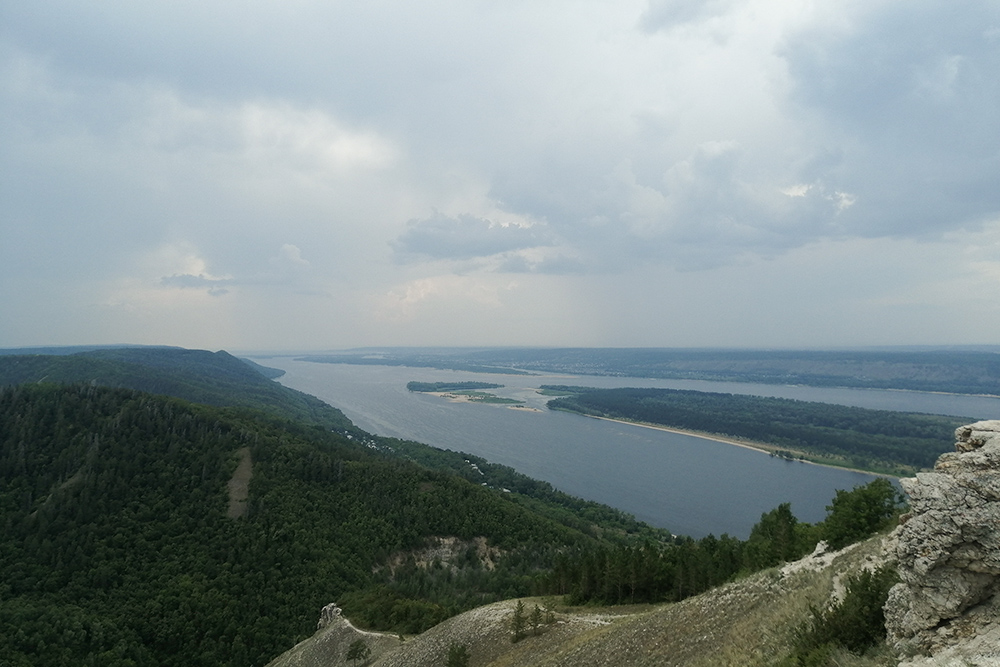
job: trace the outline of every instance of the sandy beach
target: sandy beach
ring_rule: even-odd
[[[616,419],[591,415],[581,415],[601,420],[691,436],[770,454],[785,449],[770,444],[724,436],[705,432],[674,428],[656,424]],[[896,476],[866,470],[817,462],[804,459],[793,459],[797,462],[869,474],[874,474],[886,477],[894,477]],[[796,454],[803,454],[799,452],[792,452]]]
[[[434,396],[442,398],[454,403],[477,403],[490,404],[522,411],[541,412],[541,410],[522,404],[515,404],[494,402],[479,400],[472,396],[464,394],[458,394],[450,392],[421,392]]]

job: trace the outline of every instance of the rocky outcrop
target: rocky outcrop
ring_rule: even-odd
[[[891,590],[885,609],[889,639],[905,654],[954,652],[956,643],[995,631],[998,619],[995,596],[1000,590],[1000,421],[983,421],[956,429],[956,452],[941,455],[933,470],[900,482],[910,498],[911,512],[897,531],[896,554],[901,581]],[[981,664],[971,655],[969,661],[948,664]],[[915,662],[907,664],[938,664]]]
[[[336,602],[333,602],[326,605],[321,609],[320,618],[317,624],[317,630],[323,629],[340,618],[342,615],[342,610],[338,607]]]
[[[391,653],[404,643],[400,637],[384,633],[367,631],[354,627],[335,602],[325,605],[320,611],[320,616],[315,634],[268,663],[267,667],[358,667],[375,664],[383,655]],[[363,664],[348,658],[351,646],[359,640],[363,642],[369,651],[369,657]]]

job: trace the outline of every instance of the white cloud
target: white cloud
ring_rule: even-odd
[[[795,185],[780,189],[780,192],[790,197],[805,197],[812,188],[812,184],[797,184]]]

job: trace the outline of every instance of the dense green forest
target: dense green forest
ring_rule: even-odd
[[[134,347],[92,350],[66,355],[0,355],[0,386],[13,385],[29,382],[73,383],[86,382],[102,386],[130,388],[152,393],[172,396],[207,405],[247,407],[344,431],[359,431],[339,410],[310,395],[292,390],[273,382],[260,372],[260,366],[242,361],[224,351],[214,352],[177,348]]]
[[[931,466],[940,454],[951,450],[955,429],[967,420],[951,417],[877,410],[787,399],[683,390],[634,388],[608,389],[545,385],[542,389],[567,395],[548,401],[549,408],[590,415],[706,432],[746,439],[769,445],[780,455],[799,457],[818,462],[892,474],[906,474]]]
[[[0,514],[5,536],[0,548],[0,658],[11,664],[89,664],[226,665],[261,664],[312,632],[319,607],[337,599],[352,618],[382,628],[415,633],[466,608],[505,597],[527,594],[560,548],[580,548],[596,539],[580,530],[540,514],[508,494],[380,452],[323,429],[126,390],[86,386],[22,385],[0,391]],[[471,554],[453,569],[426,570],[415,566],[377,570],[392,554],[420,548],[427,537],[443,535],[469,540],[483,536],[503,554],[490,572]],[[248,448],[254,462],[246,517],[227,518],[227,486],[241,448]]]
[[[463,382],[426,382],[412,381],[407,383],[407,390],[415,392],[435,392],[466,391],[482,389],[494,389],[503,387],[503,385],[492,383],[471,381]]]
[[[539,501],[536,506],[549,512],[553,497],[559,497],[555,507],[572,505],[572,511],[580,516],[609,518],[616,524],[624,514],[600,504],[581,500],[552,490],[550,485],[530,478],[507,467],[493,464],[475,456],[438,449],[425,444],[400,441],[370,434],[356,427],[341,411],[314,397],[268,380],[280,372],[257,364],[249,364],[227,353],[167,347],[117,348],[84,349],[67,354],[0,355],[0,387],[28,382],[83,383],[160,393],[208,405],[253,409],[290,421],[314,425],[337,432],[361,447],[415,461],[429,468],[465,475],[470,481],[496,489],[507,488]],[[644,525],[633,520],[629,524],[632,531]],[[479,465],[474,473],[470,463]],[[564,514],[563,520],[573,520]]]
[[[592,544],[614,545],[638,537],[661,542],[670,536],[614,509],[565,495],[546,484],[473,456],[367,434],[323,402],[268,381],[258,371],[228,354],[161,348],[136,348],[51,356],[0,357],[0,445],[0,520],[5,538],[0,545],[0,657],[10,664],[262,664],[312,632],[319,607],[336,599],[357,624],[414,633],[472,606],[532,592],[560,550]],[[416,553],[433,537],[484,538],[495,551],[488,569],[469,542],[450,564],[421,564],[397,554]],[[227,485],[243,448],[250,450],[253,469],[245,518],[227,518]],[[137,391],[128,385],[172,391],[213,405],[199,405]]]

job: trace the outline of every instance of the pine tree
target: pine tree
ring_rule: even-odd
[[[542,622],[542,611],[536,603],[530,615],[529,621],[532,629],[532,634],[537,636],[539,633],[539,628]]]
[[[518,600],[511,622],[512,640],[515,643],[524,638],[525,632],[526,620],[524,610],[524,605],[522,601]]]
[[[367,660],[371,653],[371,650],[363,640],[359,639],[351,643],[346,658],[354,662]]]
[[[465,646],[452,641],[449,647],[447,662],[447,667],[468,667],[470,656]]]

